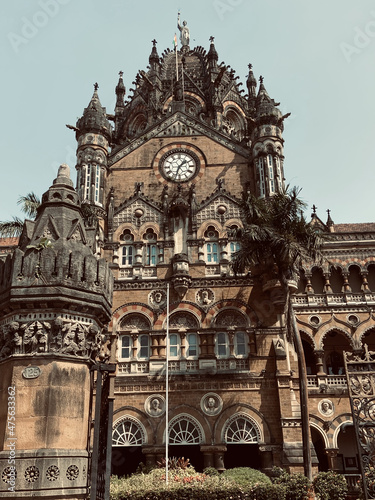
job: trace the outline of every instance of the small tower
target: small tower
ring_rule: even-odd
[[[104,188],[107,171],[107,161],[109,145],[111,138],[111,126],[107,118],[106,110],[101,104],[98,95],[98,83],[94,84],[94,93],[88,106],[84,109],[83,116],[78,119],[76,126],[76,138],[78,142],[77,153],[77,189],[81,202],[90,204],[95,207],[102,208],[105,206],[104,194]],[[121,97],[125,92],[125,87],[123,90],[119,81],[116,110],[119,106]]]
[[[93,379],[91,368],[95,366],[105,336],[103,331],[110,320],[113,285],[113,277],[107,263],[96,259],[88,244],[78,196],[73,187],[68,166],[62,165],[52,186],[43,196],[35,222],[26,221],[18,248],[0,266],[0,468],[2,475],[0,486],[0,498],[87,499],[88,488]]]
[[[251,67],[248,80],[249,100],[255,105],[254,116],[253,129],[251,137],[252,143],[252,161],[256,183],[256,195],[262,198],[271,196],[283,189],[284,185],[283,160],[283,140],[282,136],[283,128],[283,120],[290,114],[283,116],[278,107],[279,103],[277,103],[269,96],[263,83],[263,77],[259,77],[260,83],[259,90],[256,99],[254,99],[255,87]]]

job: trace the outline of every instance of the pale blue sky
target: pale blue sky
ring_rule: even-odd
[[[1,64],[1,151],[0,220],[20,214],[16,202],[19,196],[33,190],[40,195],[48,189],[56,175],[58,165],[65,162],[70,165],[75,183],[75,135],[64,124],[74,125],[91,98],[94,82],[98,82],[101,102],[111,114],[114,106],[114,91],[120,70],[124,71],[124,81],[128,92],[138,69],[146,69],[153,38],[157,39],[159,55],[173,43],[178,8],[190,29],[192,46],[200,45],[209,50],[209,36],[214,35],[219,59],[235,69],[246,89],[247,64],[251,61],[257,79],[262,74],[269,94],[278,102],[283,113],[292,112],[285,124],[285,171],[288,183],[303,187],[301,194],[311,208],[314,202],[318,207],[318,215],[325,221],[327,208],[331,209],[334,222],[366,222],[375,220],[374,172],[375,164],[375,63],[375,2],[370,0],[194,0],[15,0],[2,3],[0,8]]]

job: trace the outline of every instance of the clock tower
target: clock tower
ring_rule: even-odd
[[[237,465],[266,469],[274,464],[282,465],[282,450],[287,457],[289,450],[303,460],[298,426],[281,427],[282,418],[300,420],[294,391],[280,391],[275,378],[275,368],[289,376],[279,311],[261,277],[233,275],[229,261],[240,246],[232,235],[242,224],[241,200],[248,191],[260,197],[271,196],[283,188],[283,116],[266,90],[262,78],[259,90],[250,64],[245,96],[234,70],[219,61],[213,37],[208,48],[189,46],[190,33],[185,21],[181,26],[182,48],[176,52],[167,48],[160,57],[154,39],[147,71],[139,70],[127,101],[122,71],[117,85],[115,113],[109,116],[100,104],[97,89],[89,106],[77,124],[78,150],[78,192],[90,196],[89,201],[100,205],[105,213],[102,218],[103,254],[109,262],[115,278],[111,329],[118,339],[113,444],[113,474],[130,473],[139,461],[154,463],[164,455],[167,396],[169,401],[168,420],[170,455],[188,457],[198,470],[210,465],[220,469]],[[94,186],[87,191],[88,160],[101,159],[95,171],[100,173],[98,200]],[[168,396],[165,385],[167,347],[171,380]],[[238,446],[246,447],[245,454],[238,454]],[[279,404],[280,398],[286,398],[287,403]]]

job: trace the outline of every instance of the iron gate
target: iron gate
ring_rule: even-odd
[[[113,406],[113,389],[111,385],[113,381],[113,375],[116,368],[114,364],[100,364],[95,366],[97,373],[96,387],[95,418],[93,444],[93,448],[91,462],[91,475],[90,500],[109,500],[109,495],[111,468],[112,436]]]
[[[363,353],[345,353],[345,366],[348,385],[349,395],[356,438],[363,486],[364,496],[365,499],[375,499],[375,352],[369,351],[367,345],[365,344]]]

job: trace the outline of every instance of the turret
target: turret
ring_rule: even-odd
[[[260,77],[260,84],[258,94],[254,100],[255,87],[253,79],[249,72],[248,85],[250,99],[254,102],[255,108],[253,111],[254,117],[252,136],[252,162],[255,173],[257,196],[262,198],[271,196],[283,189],[284,185],[283,160],[283,140],[282,136],[283,126],[283,121],[288,115],[283,116],[278,107],[279,103],[276,103],[268,94],[263,82],[263,77]]]
[[[111,138],[111,126],[107,118],[106,110],[101,104],[98,95],[98,84],[94,84],[94,92],[88,107],[84,109],[83,116],[78,119],[75,130],[78,143],[77,154],[77,190],[81,201],[100,207],[104,206],[104,186],[106,177],[108,149]],[[123,89],[119,88],[118,101],[120,103],[120,95]]]

